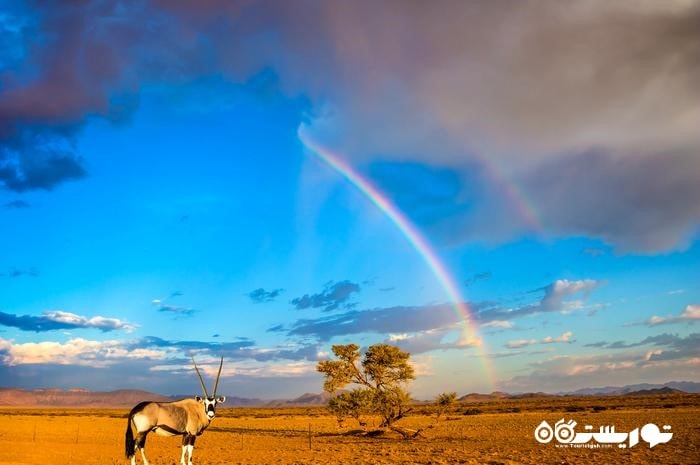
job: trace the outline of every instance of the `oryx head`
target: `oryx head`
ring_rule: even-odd
[[[213,395],[209,396],[202,378],[201,374],[198,369],[193,357],[192,360],[200,382],[203,392],[204,398],[195,395],[195,400],[200,403],[201,403],[209,420],[213,419],[215,415],[215,410],[217,403],[225,403],[225,396],[216,397],[217,388],[223,364],[223,357],[222,355],[220,365],[213,390]]]

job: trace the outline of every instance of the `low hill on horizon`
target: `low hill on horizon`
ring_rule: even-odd
[[[141,390],[128,390],[124,389],[106,392],[96,392],[85,389],[41,389],[29,390],[0,388],[0,406],[55,407],[124,407],[133,406],[143,401],[171,401],[169,397]]]
[[[0,406],[49,407],[131,407],[143,401],[151,401],[166,402],[185,398],[190,396],[167,396],[146,391],[124,389],[106,392],[92,391],[80,388],[68,389],[41,389],[27,390],[15,388],[0,388]],[[583,388],[575,391],[552,394],[543,392],[511,394],[497,391],[489,394],[471,393],[458,397],[457,401],[465,403],[543,397],[586,396],[629,396],[690,393],[700,393],[700,383],[685,381],[673,381],[662,384],[638,384],[619,387],[611,386],[596,388]],[[291,399],[278,399],[270,400],[232,396],[228,396],[226,403],[221,407],[274,407],[325,406],[332,395],[323,391],[322,393],[306,393]]]
[[[27,407],[131,407],[143,401],[169,402],[189,397],[185,395],[167,396],[141,390],[129,390],[125,389],[106,392],[92,391],[80,388],[68,389],[58,389],[54,388],[27,390],[15,388],[0,388],[0,406]],[[221,407],[282,407],[305,406],[325,406],[332,395],[324,392],[319,394],[307,393],[292,399],[284,399],[266,400],[255,398],[245,398],[233,396],[227,397],[226,403]]]
[[[589,395],[642,395],[649,391],[662,390],[666,388],[685,393],[700,393],[700,383],[688,381],[673,381],[662,384],[655,384],[643,383],[631,385],[619,386],[610,386],[594,388],[584,388],[574,391],[559,393],[563,395],[580,395],[584,396]],[[668,393],[666,392],[650,392],[653,393]]]

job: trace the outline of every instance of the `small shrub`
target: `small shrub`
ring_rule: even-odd
[[[456,392],[450,392],[438,395],[434,403],[434,407],[436,414],[436,418],[438,419],[455,404],[456,400]]]
[[[482,413],[482,410],[478,408],[468,408],[464,410],[463,414],[466,415],[477,415]]]

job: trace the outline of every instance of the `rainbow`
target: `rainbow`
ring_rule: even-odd
[[[484,173],[491,182],[498,187],[520,218],[532,233],[541,233],[543,229],[542,223],[533,204],[515,182],[509,180],[505,174],[505,170],[498,166],[496,159],[490,159],[482,158],[480,160]]]
[[[301,125],[298,130],[298,136],[303,145],[311,152],[346,179],[373,203],[399,230],[406,239],[415,249],[425,262],[446,293],[453,308],[464,324],[464,332],[459,341],[466,346],[476,346],[480,352],[484,373],[491,387],[495,386],[494,374],[485,345],[475,328],[475,324],[471,309],[461,294],[455,281],[446,267],[428,242],[421,233],[399,209],[380,191],[368,180],[340,157],[311,139]]]

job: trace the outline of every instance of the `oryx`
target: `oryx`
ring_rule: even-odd
[[[223,364],[222,356],[213,391],[213,395],[209,397],[201,375],[193,358],[192,359],[205,398],[197,396],[172,402],[143,402],[134,407],[129,414],[126,432],[125,447],[126,456],[131,460],[131,465],[136,465],[136,450],[140,449],[144,465],[148,465],[144,450],[147,433],[152,431],[159,435],[166,436],[183,435],[181,465],[192,465],[192,456],[196,436],[201,435],[215,416],[216,404],[225,402],[225,396],[216,397],[217,388]],[[184,462],[186,451],[188,455],[188,461]]]

